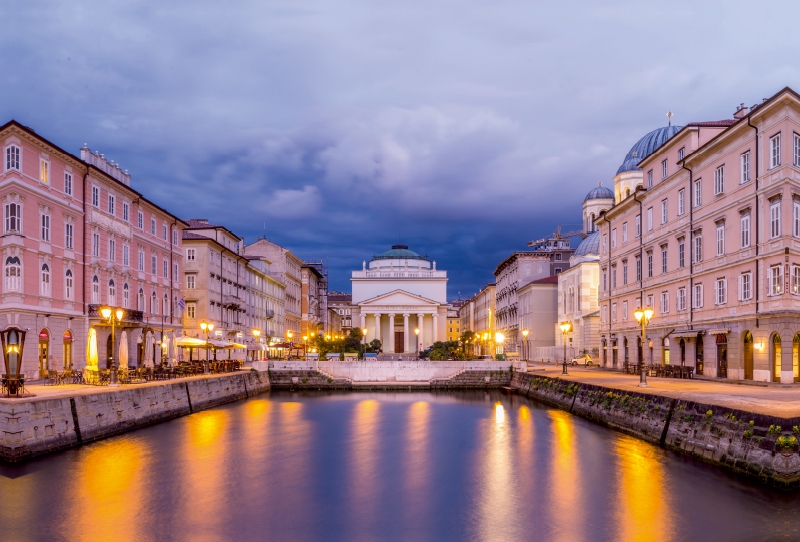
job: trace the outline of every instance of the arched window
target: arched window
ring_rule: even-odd
[[[129,287],[127,283],[124,283],[123,288],[123,295],[122,304],[123,308],[129,308]]]
[[[167,294],[165,292],[163,300],[162,314],[166,316],[170,315],[169,299]]]
[[[116,289],[115,284],[113,279],[109,280],[108,289],[108,304],[112,306],[116,306]]]
[[[67,270],[65,274],[65,296],[67,300],[73,300],[74,284],[74,279],[73,274],[71,270]]]
[[[140,288],[139,291],[138,295],[137,310],[144,312],[145,310],[145,296],[142,288]]]
[[[158,299],[155,291],[152,292],[151,301],[151,313],[153,314],[157,314],[159,313],[158,308]]]
[[[92,304],[100,304],[100,297],[99,280],[97,276],[93,276],[92,283]]]
[[[41,295],[46,296],[50,296],[50,272],[48,264],[43,264],[41,270]]]
[[[5,264],[5,291],[21,291],[21,263],[19,258],[15,256],[7,257]]]

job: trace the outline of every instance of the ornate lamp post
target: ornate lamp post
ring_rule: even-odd
[[[635,309],[634,316],[641,326],[641,345],[642,343],[641,357],[639,360],[640,384],[639,382],[638,387],[649,387],[646,380],[646,373],[644,369],[645,336],[646,331],[646,327],[655,312],[650,306],[643,309]]]
[[[416,341],[416,352],[419,358],[420,348],[419,337],[420,329],[415,327],[414,331],[416,338],[415,343]]]
[[[104,307],[100,309],[101,316],[110,323],[112,327],[111,336],[111,355],[110,359],[111,363],[111,377],[109,387],[118,387],[119,385],[117,378],[117,366],[114,357],[114,344],[115,326],[117,322],[120,322],[125,312],[121,309],[112,310],[110,307]]]
[[[253,336],[255,337],[257,348],[257,352],[261,353],[260,352],[260,339],[259,339],[261,332],[259,329],[254,328],[252,331]]]
[[[498,332],[495,335],[495,358],[498,359],[497,357],[501,354],[497,351],[503,346],[505,339],[504,333]]]
[[[8,391],[9,395],[18,395],[20,374],[26,331],[21,329],[14,328],[10,328],[0,332],[0,341],[1,339],[5,366],[5,370],[8,380]]]
[[[366,337],[368,330],[366,327],[362,329],[361,328],[364,345],[364,347],[363,354],[367,353],[366,352]],[[366,356],[362,355],[362,359],[363,358]]]
[[[566,353],[567,347],[567,334],[571,331],[572,327],[571,322],[563,322],[559,325],[563,335],[564,350],[564,354],[562,375],[567,375],[567,357]]]
[[[288,330],[286,332],[289,345],[289,353],[287,354],[287,358],[288,360],[291,356],[291,348],[293,344],[292,341],[293,334],[292,331]]]
[[[200,324],[201,330],[205,333],[206,337],[206,354],[204,362],[204,374],[210,374],[208,363],[209,353],[209,334],[213,331],[214,327],[214,323],[207,323],[203,320]]]
[[[523,329],[522,334],[524,339],[523,340],[523,355],[525,359],[527,362],[528,352],[527,337],[529,333],[529,329]]]

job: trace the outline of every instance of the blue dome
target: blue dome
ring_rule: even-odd
[[[668,126],[654,130],[643,137],[634,145],[626,156],[622,164],[618,169],[617,174],[629,171],[637,171],[639,162],[651,154],[658,148],[666,142],[680,130],[683,126]]]
[[[399,244],[397,245],[393,245],[391,250],[385,252],[378,256],[374,256],[371,260],[390,259],[410,259],[427,260],[427,258],[422,256],[411,250],[410,251],[406,245]]]
[[[608,188],[601,185],[597,185],[599,186],[594,188],[585,196],[584,202],[595,199],[614,199],[614,194],[612,190]]]
[[[582,240],[574,252],[573,257],[576,257],[594,255],[599,256],[599,246],[600,236],[599,231],[595,231]]]

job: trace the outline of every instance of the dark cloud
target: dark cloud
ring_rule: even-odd
[[[579,227],[582,196],[599,181],[609,184],[624,154],[641,135],[664,123],[667,109],[675,110],[677,123],[729,117],[738,102],[753,103],[787,85],[800,87],[793,57],[795,4],[762,11],[745,2],[521,2],[323,0],[293,2],[170,2],[166,3],[4,2],[0,12],[7,24],[0,39],[3,82],[0,117],[20,120],[63,147],[76,151],[85,142],[130,169],[137,188],[181,217],[210,217],[249,238],[264,234],[308,259],[328,258],[334,288],[349,289],[349,270],[399,240],[430,256],[450,272],[450,296],[469,296],[492,278],[491,271],[502,258],[560,225]],[[745,28],[771,28],[769,40],[744,39]]]

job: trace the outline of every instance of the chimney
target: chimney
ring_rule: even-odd
[[[747,115],[749,111],[747,107],[744,106],[744,103],[741,103],[737,109],[733,116],[737,120],[742,118]]]

